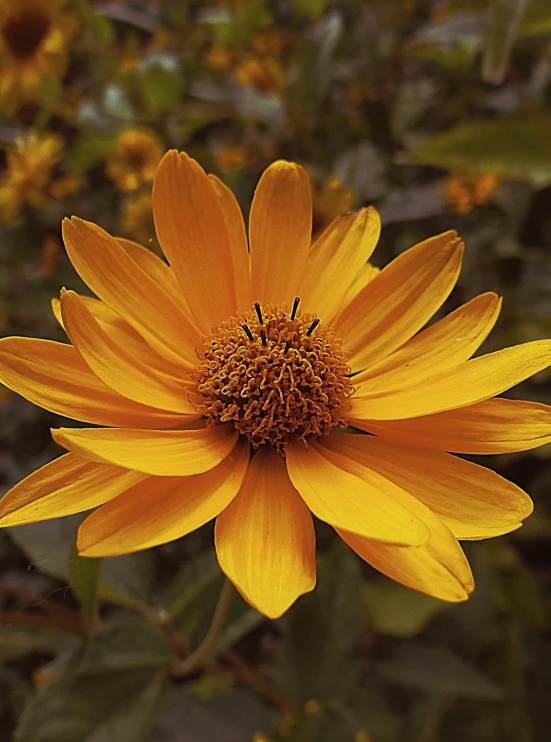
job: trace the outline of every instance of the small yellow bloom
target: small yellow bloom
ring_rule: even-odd
[[[152,201],[151,192],[129,197],[122,207],[121,224],[121,231],[123,235],[144,245],[148,245],[153,239],[155,232],[152,210]]]
[[[227,175],[232,174],[239,170],[244,164],[245,157],[243,148],[239,146],[225,145],[216,152],[214,157],[217,168],[222,174]]]
[[[61,242],[53,235],[49,233],[43,241],[40,266],[41,275],[45,278],[49,278],[54,274],[56,265],[59,257],[61,254]]]
[[[115,150],[110,156],[106,166],[106,173],[120,191],[129,192],[137,189],[144,184],[152,181],[162,155],[162,144],[158,136],[154,133],[143,129],[131,128],[124,131],[119,135]]]
[[[17,140],[15,146],[7,152],[7,164],[6,171],[0,183],[0,216],[2,220],[9,223],[18,215],[23,204],[26,203],[35,208],[40,209],[46,203],[54,165],[61,160],[63,149],[63,142],[61,138],[53,133],[40,136],[33,133],[27,137]]]
[[[234,76],[238,82],[246,86],[251,87],[268,96],[275,96],[285,87],[286,81],[286,76],[280,61],[277,58],[269,56],[264,57],[253,55],[248,55],[242,62],[235,67],[234,72]]]
[[[304,711],[306,715],[313,715],[319,713],[321,710],[321,706],[319,702],[315,699],[311,699],[306,702],[304,707]]]
[[[327,227],[333,219],[350,211],[353,207],[355,199],[354,191],[343,184],[337,176],[333,175],[327,178],[320,186],[313,186],[312,200],[313,202],[313,234],[317,235]]]
[[[496,396],[551,364],[551,340],[539,340],[473,358],[498,318],[501,301],[492,291],[481,295],[425,328],[456,285],[464,246],[453,230],[430,238],[407,250],[377,274],[366,270],[380,233],[380,217],[372,207],[336,218],[312,245],[312,195],[308,174],[296,164],[278,160],[261,175],[250,210],[248,239],[240,209],[231,191],[185,154],[167,152],[154,178],[153,203],[157,236],[168,263],[136,243],[114,238],[93,224],[74,218],[63,223],[64,244],[73,266],[97,298],[63,290],[53,309],[68,335],[69,344],[30,338],[0,339],[0,380],[8,387],[49,410],[93,425],[52,430],[55,441],[69,451],[14,486],[0,502],[0,526],[13,526],[93,509],[80,526],[77,546],[86,557],[116,556],[175,540],[215,518],[215,546],[220,566],[248,602],[270,618],[279,617],[300,595],[313,589],[316,581],[314,516],[331,525],[346,543],[377,570],[410,587],[450,602],[467,600],[474,580],[459,541],[492,537],[517,529],[533,508],[528,494],[496,473],[455,454],[492,454],[528,450],[551,441],[551,407]]]
[[[40,99],[44,83],[49,78],[60,80],[65,73],[67,62],[67,44],[78,28],[76,17],[70,13],[62,12],[63,0],[0,0],[0,106],[10,112],[22,101]]]
[[[500,182],[500,178],[493,174],[477,175],[479,174],[451,174],[447,181],[445,199],[448,206],[453,212],[460,214],[468,214],[475,206],[482,205],[486,205],[489,201]]]
[[[49,190],[50,195],[55,199],[63,199],[78,192],[82,187],[84,180],[83,173],[69,173],[58,177],[50,183]]]

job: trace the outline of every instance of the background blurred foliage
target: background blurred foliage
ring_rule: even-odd
[[[375,261],[380,265],[416,241],[449,228],[457,228],[467,244],[464,272],[446,310],[485,290],[504,295],[504,310],[486,350],[551,335],[551,3],[547,0],[277,0],[195,2],[191,0],[75,1],[0,0],[0,318],[3,333],[63,339],[48,305],[61,286],[83,288],[61,251],[60,219],[73,213],[157,249],[151,214],[151,179],[160,155],[168,146],[184,149],[233,187],[245,210],[260,173],[277,156],[301,161],[312,172],[316,231],[346,210],[374,202],[385,225]],[[478,585],[469,603],[452,607],[386,580],[333,540],[331,530],[319,523],[319,585],[281,620],[270,623],[238,598],[206,671],[181,679],[174,667],[205,634],[221,585],[210,525],[180,541],[143,553],[95,562],[77,557],[73,542],[82,515],[0,532],[0,740],[24,742],[201,742],[205,740],[319,742],[545,742],[551,725],[550,546],[551,538],[550,449],[485,459],[486,463],[533,493],[537,511],[520,531],[493,541],[466,544]],[[4,489],[60,452],[49,437],[49,426],[68,423],[4,391],[0,392],[0,477]],[[550,376],[542,373],[517,392],[521,397],[551,402]]]

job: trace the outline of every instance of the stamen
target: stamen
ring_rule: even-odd
[[[247,439],[254,450],[268,445],[285,458],[288,441],[316,440],[330,433],[337,426],[346,427],[348,402],[353,390],[341,341],[335,337],[334,330],[311,314],[300,315],[298,298],[292,303],[294,320],[290,310],[268,304],[254,304],[249,312],[227,319],[205,339],[194,374],[197,392],[201,399],[197,407],[207,425],[228,425]],[[308,338],[315,330],[315,338]]]
[[[300,301],[300,297],[295,297],[293,304],[292,311],[290,317],[291,320],[294,320],[297,312]]]
[[[321,319],[317,318],[312,322],[312,323],[306,333],[306,336],[309,337],[314,331],[319,324]]]

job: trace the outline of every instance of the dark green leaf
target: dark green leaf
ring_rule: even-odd
[[[68,154],[64,162],[64,169],[69,172],[85,172],[93,168],[106,159],[113,150],[115,146],[117,138],[117,134],[103,134],[99,132],[87,132],[80,135],[72,149]]]
[[[97,626],[99,622],[98,601],[98,590],[102,564],[102,559],[93,559],[82,557],[77,554],[76,543],[72,547],[69,559],[69,580],[71,587],[81,606],[85,614],[91,622],[93,626]]]
[[[364,587],[364,596],[367,612],[371,620],[373,628],[380,633],[400,637],[409,637],[420,633],[433,617],[443,610],[448,604],[419,592],[408,588],[388,579],[380,579],[375,582],[367,583]]]
[[[429,139],[410,154],[412,161],[454,171],[465,171],[473,173],[493,173],[505,178],[530,180],[534,185],[541,186],[551,183],[551,141],[549,134],[551,127],[551,117],[537,113],[530,117],[473,121],[462,124],[446,132]]]
[[[490,700],[500,700],[503,695],[502,689],[461,658],[446,647],[417,643],[400,643],[395,648],[390,659],[380,666],[381,675],[399,685],[438,694]]]
[[[482,64],[482,80],[497,85],[502,83],[506,74],[512,47],[518,30],[519,25],[529,0],[491,0],[487,25],[487,35]]]
[[[368,618],[362,604],[362,585],[359,560],[351,551],[338,543],[329,560],[320,560],[318,572],[318,583],[314,592],[302,597],[289,612],[284,623],[284,635],[275,658],[274,676],[287,693],[301,705],[313,698],[323,704],[325,700],[341,701],[347,697],[358,678],[360,639]]]
[[[65,678],[44,687],[28,707],[17,730],[16,742],[111,742],[118,740],[129,742],[138,742],[145,738],[159,701],[164,683],[164,677],[161,671],[142,670],[135,672],[119,672],[104,676],[73,678]]]
[[[154,61],[146,66],[140,74],[139,85],[144,102],[148,111],[155,116],[167,111],[174,110],[179,104],[182,94],[182,83],[181,72],[177,65],[172,64],[171,59],[165,59],[156,57]]]

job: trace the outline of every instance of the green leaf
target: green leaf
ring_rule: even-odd
[[[455,128],[429,139],[410,154],[410,158],[413,162],[454,171],[464,171],[472,173],[492,173],[509,179],[525,179],[540,187],[551,183],[551,139],[548,134],[551,129],[551,115],[535,113],[534,117],[482,120],[461,124]]]
[[[108,82],[103,89],[103,108],[106,113],[116,119],[123,121],[131,121],[133,118],[133,108],[128,94],[125,88],[118,84],[113,82]]]
[[[68,637],[63,631],[53,628],[36,626],[14,625],[0,626],[0,664],[33,653],[54,653],[71,641],[73,637]]]
[[[319,20],[325,11],[327,4],[327,0],[295,0],[293,7],[294,10],[297,15],[303,14],[308,15],[311,19],[315,21]]]
[[[154,115],[172,110],[179,105],[182,95],[182,81],[181,72],[178,65],[171,56],[158,54],[150,60],[140,73],[139,80],[139,87],[147,110]]]
[[[22,718],[16,733],[16,742],[112,742],[116,740],[138,742],[144,739],[155,714],[164,684],[164,674],[159,671],[142,670],[137,672],[120,672],[105,676],[75,678],[65,678],[44,687],[30,704]]]
[[[367,583],[364,587],[364,601],[374,630],[382,634],[399,637],[407,637],[414,636],[422,631],[432,618],[449,605],[435,598],[428,596],[387,579],[381,579],[374,582]]]
[[[116,739],[138,742],[143,739],[153,718],[163,689],[166,672],[172,659],[170,648],[157,630],[142,619],[114,623],[87,642],[81,644],[69,654],[49,666],[52,681],[44,686],[26,709],[17,731],[17,742],[111,742]]]
[[[532,0],[528,6],[521,21],[518,33],[519,37],[527,37],[543,35],[551,33],[551,6],[547,0]]]
[[[296,108],[307,113],[311,118],[322,100],[335,71],[335,67],[333,63],[334,53],[343,32],[344,23],[339,12],[333,11],[316,23],[308,34],[299,48],[296,63],[298,68],[296,72],[295,83],[289,87],[289,94]]]
[[[69,559],[69,580],[71,587],[83,610],[93,626],[98,626],[99,622],[98,599],[98,590],[102,564],[102,559],[93,559],[79,556],[77,551],[75,542],[72,547]]]
[[[260,26],[263,17],[265,13],[266,0],[248,0],[250,1],[243,5],[243,10],[233,16],[228,24],[221,24],[218,28],[219,37],[228,44],[240,48],[245,47],[250,41],[254,33]]]
[[[380,665],[380,675],[398,685],[425,691],[439,695],[451,695],[467,698],[491,700],[499,700],[504,696],[501,688],[460,657],[444,646],[434,646],[422,643],[403,643],[396,645],[390,659]]]
[[[24,552],[32,563],[42,572],[52,577],[66,582],[70,581],[69,563],[78,528],[86,514],[77,515],[40,522],[8,529],[11,537]],[[150,592],[152,576],[152,556],[150,551],[104,559],[99,586],[99,597],[129,607],[143,606]]]
[[[198,555],[184,564],[177,573],[160,598],[162,604],[179,626],[180,630],[189,636],[196,627],[198,615],[204,616],[208,623],[208,617],[214,609],[223,579],[213,549]]]
[[[72,658],[71,665],[78,676],[93,675],[129,670],[136,671],[140,669],[156,669],[168,666],[173,657],[170,647],[158,629],[144,619],[136,618],[114,622],[79,649]]]
[[[357,681],[359,672],[360,640],[367,621],[362,601],[362,582],[359,559],[348,549],[338,542],[329,559],[320,560],[318,572],[318,583],[314,592],[301,597],[288,613],[283,623],[284,635],[275,655],[272,673],[276,680],[299,705],[303,705],[310,699],[315,699],[321,703],[325,701],[345,701]],[[335,678],[339,678],[339,683],[335,685]]]
[[[491,0],[489,10],[486,41],[482,63],[482,79],[486,82],[498,85],[504,81],[508,66],[512,47],[516,37],[519,25],[529,0]]]
[[[64,164],[64,169],[68,172],[74,172],[76,173],[85,172],[95,167],[107,158],[113,150],[116,144],[118,134],[104,134],[100,132],[91,132],[83,132],[78,138],[66,158]]]

